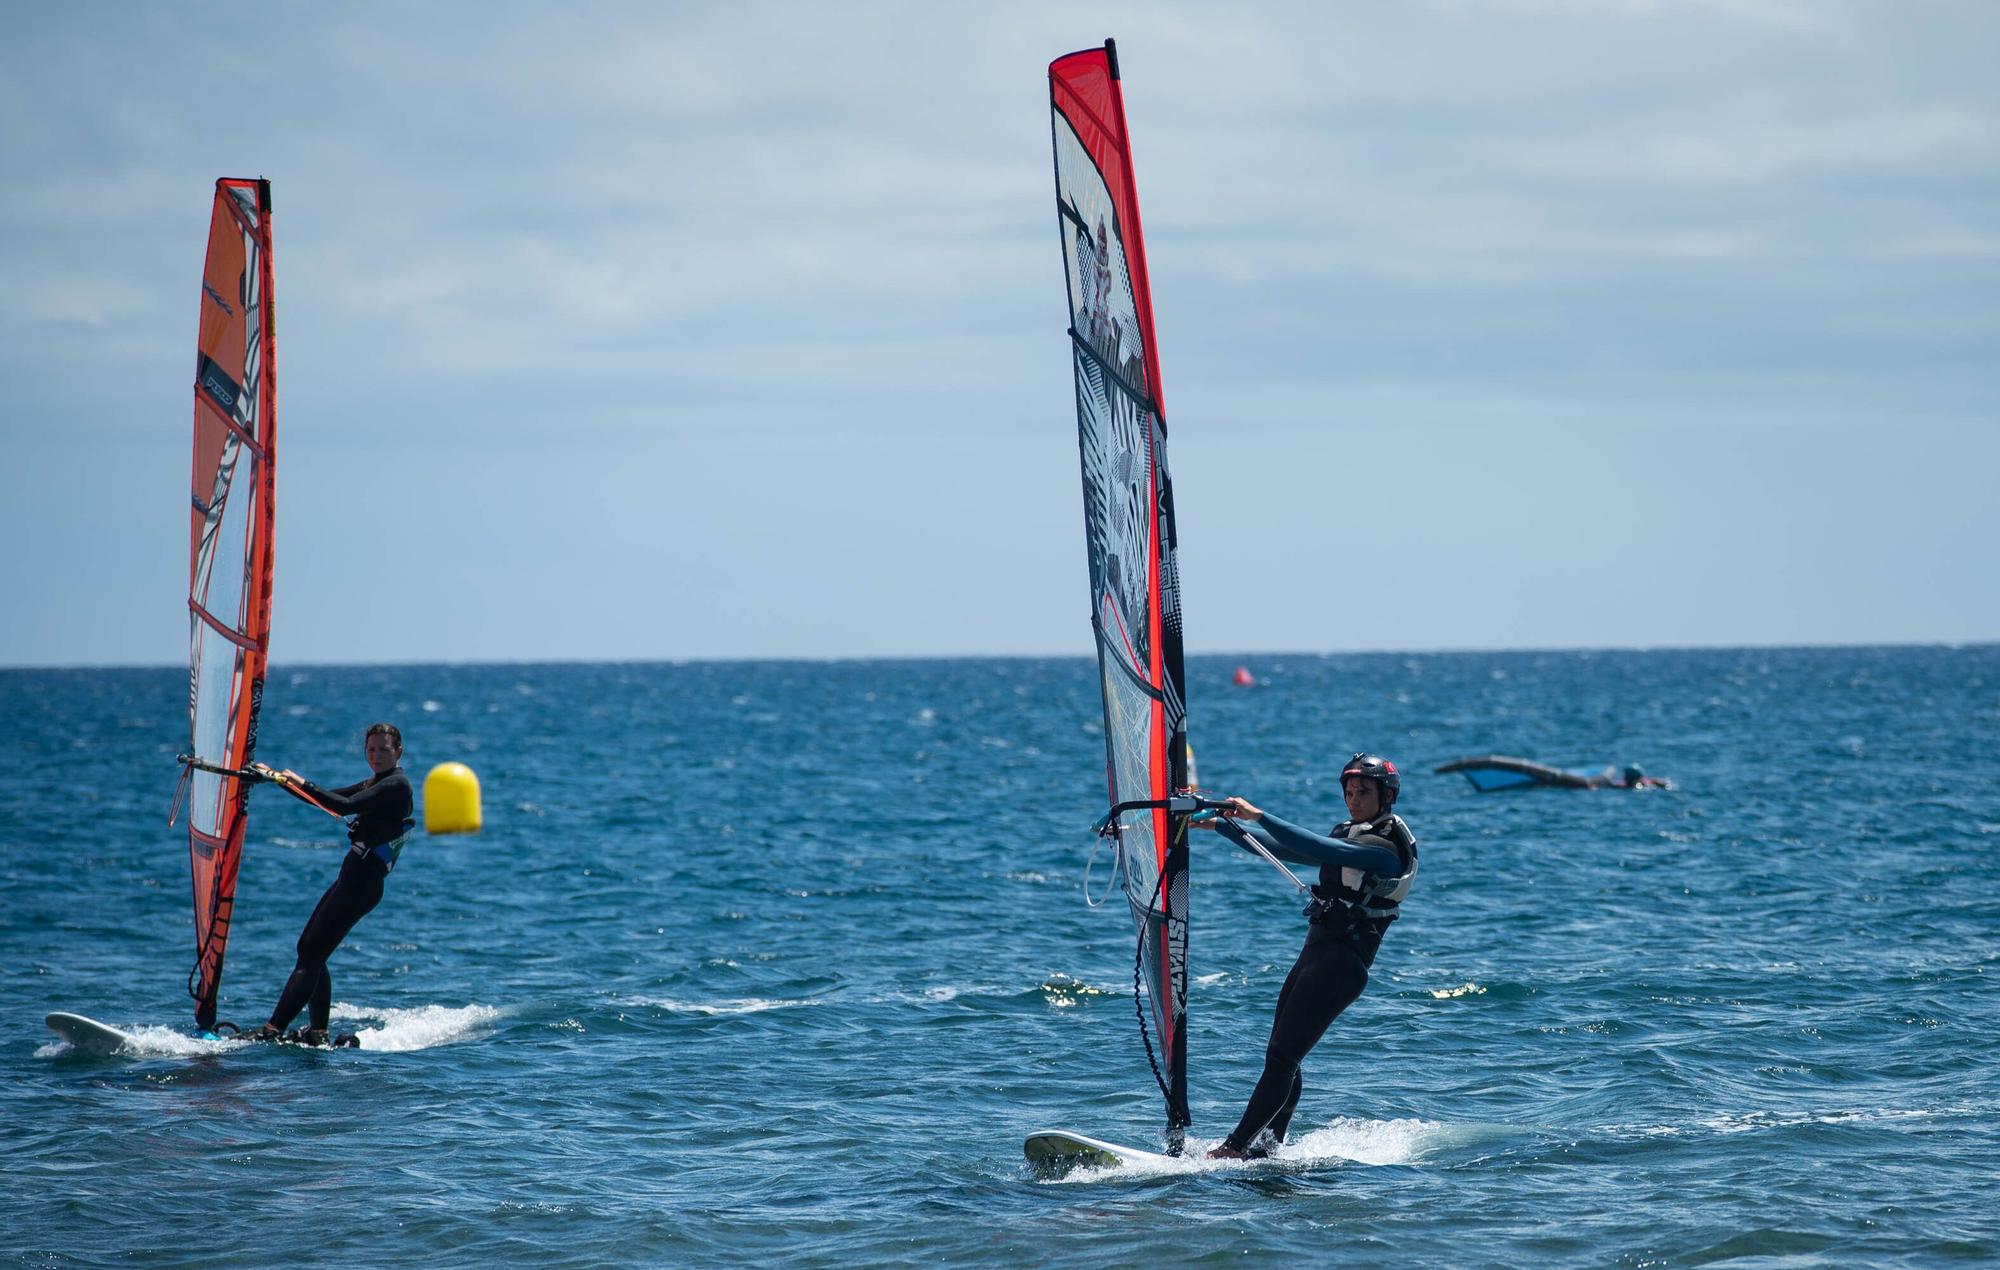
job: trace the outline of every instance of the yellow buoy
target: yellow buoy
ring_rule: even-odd
[[[445,762],[431,769],[424,782],[425,826],[428,833],[434,835],[480,831],[482,824],[479,783],[473,771],[461,762]]]

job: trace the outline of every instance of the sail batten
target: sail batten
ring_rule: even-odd
[[[188,983],[200,1028],[213,1028],[247,819],[248,785],[229,773],[247,766],[254,753],[267,656],[272,555],[275,413],[275,357],[269,185],[263,180],[222,179],[216,185],[203,273],[195,369],[188,609],[190,622],[189,757],[198,762],[185,771],[196,956]]]
[[[1188,1123],[1186,1100],[1187,879],[1186,812],[1169,808],[1168,799],[1187,785],[1185,719],[1176,542],[1149,289],[1115,49],[1108,44],[1058,59],[1050,66],[1052,139],[1069,314],[1095,642],[1100,668],[1111,814],[1104,830],[1114,842],[1139,944],[1136,977],[1153,1016],[1146,1026],[1147,1048],[1167,1104],[1169,1137],[1174,1139]]]
[[[246,650],[256,650],[260,647],[257,642],[226,624],[209,612],[203,605],[191,600],[190,607],[199,619],[204,622],[212,632]]]

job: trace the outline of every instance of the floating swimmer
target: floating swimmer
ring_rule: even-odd
[[[1609,765],[1592,769],[1563,769],[1524,758],[1501,755],[1483,755],[1458,759],[1433,769],[1438,774],[1461,773],[1481,792],[1536,787],[1591,789],[1672,789],[1671,781],[1646,775],[1637,764],[1628,764],[1621,770]]]

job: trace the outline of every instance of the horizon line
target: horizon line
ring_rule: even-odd
[[[742,657],[714,656],[677,656],[576,658],[478,658],[456,661],[430,660],[379,660],[270,662],[266,675],[277,669],[451,668],[489,666],[654,666],[934,662],[949,661],[1094,661],[1091,652],[1025,653],[895,653],[854,655],[772,654]],[[1554,653],[1579,654],[1636,654],[1731,651],[1813,651],[1929,648],[1955,650],[2000,647],[2000,638],[1968,640],[1829,641],[1825,642],[1562,645],[1497,647],[1443,646],[1416,649],[1242,650],[1184,652],[1184,658],[1298,658],[1448,656]],[[67,671],[184,671],[183,663],[79,662],[75,663],[25,663],[0,666],[0,673]]]

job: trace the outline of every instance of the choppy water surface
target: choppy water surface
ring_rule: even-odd
[[[1230,1261],[1249,1256],[1478,1264],[1908,1264],[2000,1260],[1994,1036],[2000,1035],[2000,648],[1247,658],[1262,686],[1231,687],[1235,659],[1195,659],[1190,718],[1204,783],[1313,824],[1338,819],[1337,763],[1357,747],[1384,750],[1410,771],[1402,809],[1423,841],[1423,876],[1361,999],[1307,1061],[1307,1093],[1281,1161],[1033,1179],[1018,1152],[1027,1131],[1058,1125],[1152,1146],[1162,1117],[1133,1016],[1130,920],[1081,899],[1104,764],[1093,673],[1085,660],[276,669],[259,755],[329,781],[360,778],[359,730],[378,716],[403,725],[413,775],[456,758],[480,773],[489,825],[481,836],[418,840],[332,966],[340,1024],[363,1035],[362,1051],[248,1050],[189,1039],[183,983],[192,952],[184,839],[163,825],[184,727],[185,676],[166,671],[0,672],[9,759],[0,775],[0,1254],[26,1263],[202,1264],[225,1254],[359,1265],[423,1259],[575,1265],[761,1257],[815,1264]],[[1204,835],[1195,855],[1191,1086],[1198,1138],[1226,1132],[1255,1078],[1273,999],[1304,928],[1277,874]],[[224,990],[224,1016],[261,1019],[342,846],[333,823],[271,791],[258,791]],[[1491,749],[1572,765],[1634,760],[1678,783],[1671,793],[1478,793],[1434,764]],[[52,1039],[40,1017],[71,1009],[139,1032],[137,1052],[89,1060]]]

